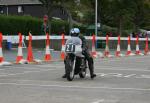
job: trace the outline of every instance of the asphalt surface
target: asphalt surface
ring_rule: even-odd
[[[23,64],[8,66],[0,66],[0,103],[150,103],[150,55],[148,56],[134,56],[130,57],[112,58],[98,58],[94,60],[95,64],[95,72],[98,76],[93,80],[91,79],[88,71],[86,78],[82,79],[76,76],[74,80],[70,82],[65,79],[61,78],[64,72],[64,66],[63,62],[54,62],[35,64]]]
[[[11,62],[15,62],[16,60],[16,59],[18,52],[18,48],[13,48],[10,50],[3,50],[3,56],[5,61]],[[35,59],[44,60],[45,52],[45,48],[41,49],[32,48],[33,58]],[[59,51],[55,51],[51,49],[50,51],[52,58],[52,59],[56,60],[54,59],[59,59],[60,57],[60,53],[59,55],[60,52]],[[27,48],[23,48],[22,51],[24,60],[25,59],[27,59]]]

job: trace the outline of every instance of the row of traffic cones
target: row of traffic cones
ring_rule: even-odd
[[[35,62],[39,62],[39,60],[34,59],[32,51],[32,35],[29,31],[29,39],[28,46],[27,59],[23,59],[23,55],[22,46],[23,38],[21,33],[18,33],[19,37],[19,38],[18,53],[16,59],[16,63],[19,64],[23,64]],[[44,61],[50,61],[51,60],[51,56],[49,47],[50,45],[50,37],[48,33],[46,35],[46,50],[45,54]],[[0,63],[1,65],[4,61],[4,59],[2,49],[2,45],[3,37],[1,32],[0,35]]]
[[[38,60],[34,59],[32,51],[32,35],[29,31],[29,37],[28,48],[27,59],[23,59],[22,45],[23,39],[22,40],[22,35],[23,34],[19,33],[19,39],[18,54],[16,59],[16,63],[25,63],[38,62],[36,61]],[[96,38],[94,34],[92,37],[92,51],[91,53],[93,57],[97,57],[98,55],[102,57],[108,57],[112,57],[112,55],[110,55],[109,48],[109,37],[107,34],[106,39],[106,45],[104,53],[104,56],[100,52],[96,52],[95,48]],[[130,40],[130,36],[128,36],[128,45],[126,54],[127,56],[136,55],[143,55],[139,49],[139,39],[137,35],[136,39],[136,50],[135,54],[131,52]],[[46,37],[46,48],[45,52],[44,61],[50,61],[52,58],[50,52],[50,36],[47,32]],[[65,56],[65,52],[63,50],[65,46],[65,37],[63,33],[62,35],[62,48],[60,58],[61,56],[61,60],[64,60]],[[0,62],[1,64],[4,60],[3,54],[2,51],[2,45],[3,37],[1,32],[0,35]],[[120,36],[118,36],[118,40],[117,49],[115,53],[115,56],[120,57],[125,55],[121,54],[120,47]],[[146,37],[145,54],[146,56],[146,54],[150,54],[148,46],[148,37]]]
[[[29,62],[40,62],[40,60],[34,59],[32,51],[32,35],[29,31],[29,40],[28,47],[27,60]],[[50,36],[47,32],[46,35],[46,47],[45,52],[44,61],[50,61],[51,60],[50,47]]]
[[[139,55],[150,54],[148,46],[148,37],[146,37],[146,38],[145,53],[143,54],[139,49],[139,38],[140,37],[136,36],[136,52],[134,53],[131,52],[130,36],[128,36],[128,42],[127,51],[125,55],[123,54],[121,54],[120,43],[120,34],[118,37],[117,51],[116,49],[115,56],[117,57],[121,57],[126,55],[127,56]],[[109,43],[109,37],[110,36],[106,35],[106,44],[104,53],[98,52],[96,51],[95,46],[96,42],[96,38],[94,34],[92,37],[92,50],[91,55],[95,58],[99,56],[102,57],[112,57],[114,56],[110,54],[109,49],[109,45],[108,47]],[[64,60],[65,56],[65,54],[63,50],[64,48],[65,43],[64,38],[64,34],[62,34],[62,46],[61,55],[61,59]]]
[[[126,55],[126,56],[141,55],[145,55],[143,54],[147,55],[145,54],[150,54],[148,46],[148,37],[146,37],[146,42],[145,45],[146,43],[145,48],[145,53],[144,54],[140,51],[139,46],[139,38],[140,37],[136,36],[136,52],[134,53],[131,52],[130,37],[129,35],[128,38],[128,45]],[[106,45],[104,53],[105,58],[106,57],[112,57],[112,55],[110,55],[108,43],[109,39],[108,34],[106,37]],[[115,53],[115,56],[118,57],[124,56],[125,55],[121,54],[120,47],[120,36],[118,36],[118,40],[117,49]]]

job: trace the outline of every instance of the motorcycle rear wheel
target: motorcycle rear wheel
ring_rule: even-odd
[[[85,78],[86,74],[86,67],[84,70],[79,73],[80,78]]]

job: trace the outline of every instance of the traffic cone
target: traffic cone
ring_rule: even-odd
[[[107,56],[109,55],[109,51],[108,42],[108,35],[106,35],[106,44],[104,54],[104,56],[108,57]]]
[[[139,38],[137,34],[136,39],[136,53],[134,54],[139,55],[143,55],[139,49]]]
[[[62,36],[62,43],[61,56],[61,60],[64,60],[65,56],[65,51],[64,53],[65,47],[65,37],[63,33]]]
[[[1,32],[0,33],[0,66],[8,66],[12,65],[12,63],[4,61],[3,53],[2,50],[2,46],[3,36]]]
[[[32,35],[29,31],[29,38],[28,47],[27,60],[29,62],[34,62],[32,50]]]
[[[91,51],[92,56],[96,58],[97,57],[97,53],[95,49],[95,41],[96,43],[95,35],[93,35],[92,38],[92,53]]]
[[[0,62],[1,64],[4,60],[2,49],[2,45],[3,37],[2,33],[0,31]]]
[[[118,39],[117,49],[115,55],[117,57],[125,56],[122,54],[121,54],[120,50],[121,52],[120,47],[120,36],[119,34]]]
[[[50,38],[48,33],[46,33],[46,46],[45,59],[44,57],[45,61],[50,61],[51,60],[51,56],[50,51],[49,49],[51,48],[49,48],[50,44]]]
[[[18,63],[23,59],[22,46],[22,35],[23,34],[19,33],[19,40],[18,53],[16,60],[16,63]]]
[[[113,57],[113,55],[110,55],[108,43],[109,41],[109,37],[110,36],[106,35],[106,45],[104,53],[105,58],[106,57]]]
[[[146,52],[144,53],[145,55],[150,54],[148,44],[148,36],[146,36],[145,49],[144,51]]]
[[[128,36],[128,44],[127,51],[126,55],[129,56],[136,55],[131,52],[130,40],[130,36]]]

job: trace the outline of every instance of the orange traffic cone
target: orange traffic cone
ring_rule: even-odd
[[[29,31],[29,37],[28,48],[27,61],[29,62],[33,62],[34,60],[33,59],[32,46],[32,35]]]
[[[109,41],[109,36],[107,34],[106,39],[106,45],[104,53],[104,56],[109,57],[113,57],[113,55],[110,55],[108,43]]]
[[[45,61],[50,61],[51,60],[51,56],[49,48],[50,42],[50,38],[48,33],[46,33],[46,46],[45,59],[44,57]]]
[[[106,36],[106,45],[104,53],[104,56],[108,57],[110,53],[109,52],[108,42],[109,38],[107,34]]]
[[[23,59],[22,46],[22,35],[23,34],[19,33],[19,40],[18,53],[16,60],[16,63],[18,63]]]
[[[130,36],[128,36],[128,46],[126,55],[130,55],[131,53],[130,40]]]
[[[65,37],[63,33],[62,36],[62,43],[61,56],[61,60],[64,60],[65,56],[65,52],[63,51],[65,47]]]
[[[115,54],[117,57],[120,57],[120,36],[119,34],[118,39],[117,50]]]
[[[148,41],[148,36],[146,36],[146,40],[145,44],[146,42],[145,47],[145,54],[144,52],[145,55],[150,54],[149,50]]]
[[[1,64],[4,60],[2,49],[2,45],[3,37],[1,31],[0,33],[0,62]]]
[[[92,52],[91,52],[93,57],[97,57],[97,53],[95,49],[95,41],[96,43],[95,35],[93,35],[92,38]]]
[[[131,51],[130,40],[130,36],[128,36],[128,45],[126,54],[127,56],[131,56],[134,55]]]
[[[139,38],[137,34],[136,39],[136,53],[134,54],[139,55],[143,55],[139,49]]]

